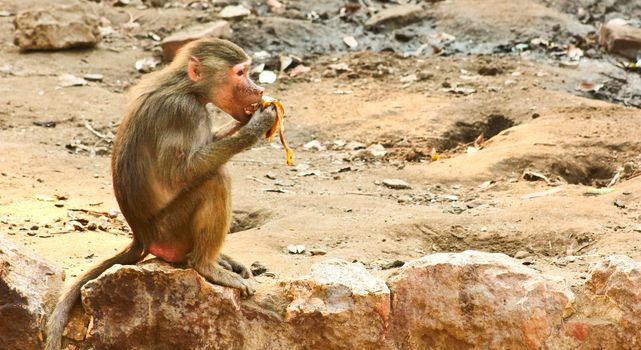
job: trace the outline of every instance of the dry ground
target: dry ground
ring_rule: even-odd
[[[233,177],[233,208],[255,215],[239,216],[248,228],[230,235],[224,250],[248,265],[258,260],[279,278],[305,273],[311,264],[322,259],[337,258],[362,262],[378,275],[388,273],[379,267],[395,260],[406,261],[434,252],[476,249],[513,255],[522,250],[530,254],[522,261],[539,270],[569,277],[574,284],[584,277],[589,263],[609,254],[626,254],[639,259],[641,177],[634,178],[639,166],[641,110],[571,95],[568,91],[588,76],[598,76],[597,63],[571,70],[516,55],[475,55],[471,56],[404,58],[393,53],[330,53],[309,62],[312,72],[267,87],[268,94],[281,99],[288,110],[287,136],[294,149],[296,169],[286,167],[280,146],[263,143],[234,159],[229,166]],[[89,145],[98,140],[85,126],[85,122],[104,132],[122,118],[126,87],[140,79],[133,62],[150,54],[132,37],[123,36],[92,50],[21,53],[12,44],[12,17],[0,18],[0,115],[0,226],[2,233],[61,265],[73,276],[125,246],[130,238],[116,220],[109,231],[64,232],[63,224],[69,220],[69,209],[84,209],[101,212],[118,209],[111,188],[109,156],[70,151],[64,146],[78,139]],[[336,140],[383,144],[388,152],[384,160],[358,159],[357,152],[334,146]],[[58,74],[104,73],[104,82],[83,87],[59,88]],[[149,26],[190,20],[193,10],[155,10],[163,16]],[[622,168],[623,179],[610,194],[586,196],[592,186],[603,186]],[[285,250],[290,243],[325,249],[327,256],[291,255]],[[482,133],[492,137],[481,150],[469,154],[457,144],[472,142]],[[392,190],[381,185],[382,179],[399,178],[411,183],[412,189]],[[566,15],[537,3],[532,11],[543,10],[542,20],[566,19]],[[346,62],[353,71],[334,75],[324,74],[329,64]],[[552,184],[522,179],[524,170],[538,171],[550,179]],[[38,194],[68,196],[63,208],[37,198]],[[439,161],[409,161],[429,154],[434,147],[443,155]],[[327,150],[305,150],[303,144],[315,139],[326,145]],[[495,22],[492,31],[507,32],[514,23]],[[468,96],[449,92],[447,86],[474,89]],[[558,192],[529,200],[522,196],[552,189]],[[412,83],[401,82],[400,78],[414,73],[421,79]],[[34,122],[57,121],[55,129],[36,126]],[[305,163],[316,175],[299,176]],[[477,74],[483,68],[496,68],[496,75]],[[11,11],[29,5],[9,0]],[[113,23],[122,12],[105,10]],[[466,23],[481,15],[465,12]],[[92,219],[91,215],[71,211],[76,216]],[[352,94],[336,94],[336,90],[350,90]],[[282,189],[284,193],[270,192],[265,189]],[[454,11],[445,5],[440,11]]]

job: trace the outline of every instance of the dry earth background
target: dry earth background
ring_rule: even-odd
[[[537,270],[567,278],[574,286],[586,278],[588,264],[615,253],[639,259],[641,178],[639,127],[641,120],[641,79],[637,72],[622,70],[619,59],[604,52],[597,43],[599,24],[619,16],[637,26],[641,7],[636,1],[452,0],[425,4],[420,17],[379,28],[364,27],[371,10],[400,5],[408,1],[362,1],[359,10],[350,0],[292,1],[276,12],[262,1],[240,2],[253,13],[241,20],[231,20],[232,39],[254,56],[254,63],[278,72],[284,57],[294,56],[294,62],[266,92],[282,100],[288,111],[286,135],[295,153],[295,167],[287,167],[279,144],[262,143],[231,161],[236,232],[228,236],[224,251],[248,265],[258,260],[272,274],[257,276],[257,289],[275,279],[306,273],[312,264],[328,257],[362,262],[372,274],[383,277],[406,261],[436,252],[453,252],[471,249],[508,254]],[[72,278],[125,246],[131,238],[112,194],[108,137],[102,141],[90,128],[107,137],[122,117],[127,88],[141,79],[135,63],[144,58],[162,59],[159,40],[189,25],[216,20],[221,8],[235,1],[106,1],[91,4],[103,27],[112,29],[96,48],[50,52],[22,52],[13,44],[14,14],[43,2],[30,0],[2,0],[0,8],[0,231],[14,242],[25,245],[62,266]],[[60,75],[101,74],[103,78],[83,86],[61,87]],[[403,179],[411,188],[393,189],[384,184],[386,179]],[[287,245],[305,245],[304,254],[289,254]],[[351,50],[342,39],[352,35],[359,45]],[[612,191],[594,191],[618,177]],[[311,69],[291,77],[297,63]],[[316,248],[327,252],[323,258],[308,253]],[[482,133],[487,141],[474,143]],[[603,87],[591,92],[591,83]],[[441,158],[431,162],[433,151]],[[254,54],[265,50],[269,57]]]

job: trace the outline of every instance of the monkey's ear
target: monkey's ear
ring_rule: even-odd
[[[189,61],[188,64],[188,75],[191,81],[193,82],[197,82],[201,80],[202,78],[200,67],[201,64],[198,58],[191,56]]]

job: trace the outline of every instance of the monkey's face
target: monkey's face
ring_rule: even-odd
[[[249,77],[249,61],[235,65],[230,69],[224,82],[215,87],[213,92],[212,101],[214,104],[237,120],[244,123],[249,120],[256,110],[257,106],[262,100],[264,88],[256,85]]]

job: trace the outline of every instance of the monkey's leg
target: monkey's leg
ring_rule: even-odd
[[[188,266],[192,267],[210,282],[221,285],[240,289],[242,296],[248,296],[255,293],[249,281],[237,273],[227,270],[218,264],[218,258],[230,224],[231,212],[229,197],[230,190],[229,181],[222,168],[219,173],[214,176],[201,187],[199,193],[202,197],[201,203],[192,217],[190,234],[194,236],[192,238],[193,246],[187,260]],[[229,260],[223,258],[228,264]]]
[[[241,263],[236,261],[229,256],[221,253],[218,258],[218,263],[226,269],[234,272],[246,279],[250,278],[252,276],[251,272],[247,269],[245,265]]]

